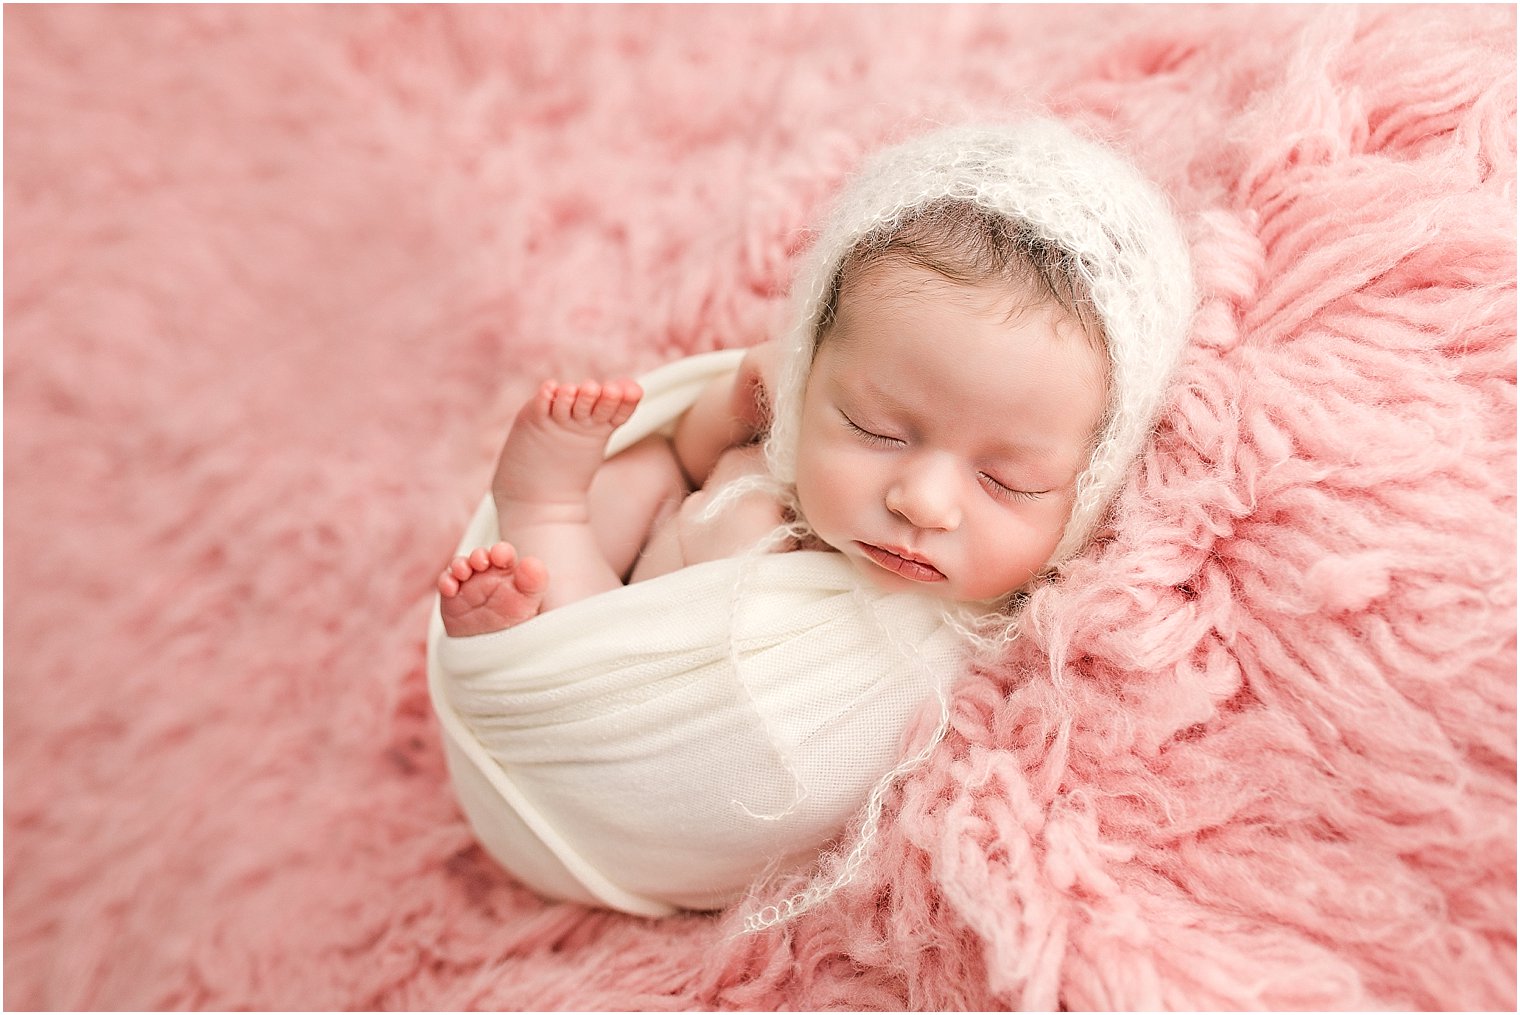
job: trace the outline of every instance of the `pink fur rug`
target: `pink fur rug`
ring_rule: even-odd
[[[8,6],[5,16],[5,1004],[12,1008],[541,1008],[546,1009],[1513,1008],[1515,1004],[1515,13],[1513,7],[466,8]],[[539,378],[642,370],[682,353],[757,342],[774,330],[803,230],[862,152],[926,124],[1004,113],[1037,101],[1125,145],[1187,215],[1204,301],[1177,400],[1126,495],[1115,532],[1031,604],[1026,633],[1000,664],[961,683],[948,739],[892,796],[880,840],[862,877],[819,910],[759,936],[737,934],[749,909],[650,921],[539,901],[482,856],[452,800],[424,690],[422,642],[433,582],[485,482],[506,421]],[[798,888],[797,877],[759,887],[757,904]]]

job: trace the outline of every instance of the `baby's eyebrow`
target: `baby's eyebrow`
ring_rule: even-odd
[[[1057,446],[1052,442],[1037,440],[1022,440],[1013,438],[1000,441],[992,448],[994,457],[1002,459],[1013,459],[1020,460],[1032,458],[1044,461],[1053,461],[1058,455]]]
[[[1033,466],[1036,475],[1044,478],[1053,487],[1062,486],[1076,477],[1085,465],[1085,458],[1077,459],[1070,456],[1062,442],[1036,439],[1022,440],[1011,438],[998,442],[991,447],[988,460],[997,468],[1002,466],[1017,469]]]
[[[891,413],[902,415],[911,415],[912,411],[901,399],[897,397],[889,385],[884,385],[878,380],[863,373],[850,374],[846,372],[839,375],[838,380],[839,386],[847,395],[870,402],[873,408]]]

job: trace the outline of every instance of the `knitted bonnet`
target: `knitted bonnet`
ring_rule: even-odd
[[[1109,403],[1090,461],[1078,480],[1072,515],[1047,568],[1078,554],[1097,530],[1128,469],[1151,432],[1186,339],[1194,298],[1187,245],[1163,195],[1123,158],[1050,119],[1035,119],[1008,126],[964,126],[939,130],[877,153],[847,187],[806,258],[794,289],[792,326],[783,338],[768,455],[773,474],[784,483],[794,483],[804,390],[815,352],[821,318],[841,264],[860,240],[894,229],[919,210],[946,199],[964,201],[1010,219],[1073,258],[1105,332],[1109,364]]]

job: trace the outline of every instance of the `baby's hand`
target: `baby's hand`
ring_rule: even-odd
[[[768,430],[771,418],[770,392],[774,389],[774,380],[779,361],[779,350],[775,343],[767,343],[751,348],[746,352],[734,374],[721,376],[708,384],[691,407],[679,420],[672,444],[682,469],[693,487],[702,488],[720,456],[728,449],[751,445]]]

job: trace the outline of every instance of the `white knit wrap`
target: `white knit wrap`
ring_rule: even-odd
[[[829,220],[807,256],[794,288],[792,325],[785,334],[776,391],[774,425],[766,448],[772,473],[784,483],[794,482],[803,396],[814,355],[821,314],[840,265],[857,243],[878,229],[891,229],[919,209],[946,198],[964,201],[1017,221],[1042,239],[1075,256],[1106,334],[1110,371],[1108,412],[1087,468],[1079,478],[1073,514],[1047,566],[1053,566],[1079,552],[1097,530],[1117,490],[1152,429],[1185,342],[1195,300],[1187,244],[1163,194],[1122,157],[1051,119],[1035,119],[1008,126],[963,126],[939,130],[877,153],[842,193]]]

